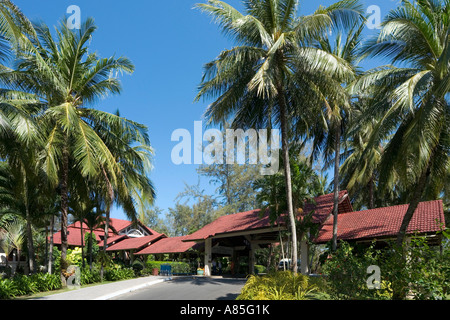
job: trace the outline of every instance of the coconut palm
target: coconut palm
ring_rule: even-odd
[[[396,132],[387,144],[380,167],[380,184],[385,189],[392,175],[398,175],[404,185],[410,190],[409,207],[404,217],[397,239],[398,246],[403,243],[409,223],[419,203],[426,194],[434,193],[437,198],[439,194],[437,186],[442,185],[442,179],[445,179],[449,164],[450,134],[449,130],[450,110],[446,96],[450,89],[449,57],[450,51],[448,31],[450,27],[450,1],[402,1],[401,5],[386,16],[378,37],[368,41],[365,47],[365,57],[383,56],[399,67],[390,66],[382,67],[370,71],[355,84],[354,89],[378,100],[365,116],[381,119],[373,132],[368,148],[380,143],[390,132]]]
[[[298,1],[284,0],[242,1],[247,14],[243,14],[224,2],[211,0],[204,4],[199,4],[198,8],[214,17],[224,32],[234,40],[238,46],[220,53],[219,57],[205,66],[205,73],[199,89],[197,100],[202,97],[216,99],[208,108],[206,115],[210,122],[220,124],[230,120],[232,128],[270,128],[273,124],[278,126],[281,130],[282,149],[286,187],[287,210],[293,235],[293,268],[296,273],[297,244],[292,196],[291,172],[289,158],[290,129],[298,122],[302,122],[302,118],[294,116],[303,114],[308,107],[324,99],[318,82],[322,73],[344,80],[350,70],[346,63],[337,58],[309,45],[312,39],[319,37],[333,24],[341,23],[347,26],[353,24],[355,20],[360,18],[361,7],[357,1],[341,1],[327,8],[321,7],[312,15],[298,16]]]
[[[358,65],[359,51],[363,41],[362,33],[365,26],[365,20],[361,20],[353,25],[349,30],[336,30],[332,33],[332,37],[328,34],[317,41],[317,47],[333,56],[346,61],[352,72],[345,82],[340,82],[331,77],[328,80],[328,84],[323,86],[325,90],[329,92],[323,104],[323,109],[316,121],[317,122],[313,127],[313,149],[311,160],[313,160],[315,155],[319,152],[323,153],[325,160],[325,168],[329,168],[333,162],[334,169],[333,190],[334,188],[333,223],[333,229],[332,248],[334,252],[337,247],[337,237],[338,213],[340,186],[340,168],[342,140],[346,133],[346,127],[352,112],[353,107],[352,98],[346,89],[348,84],[356,79],[362,73],[361,69]]]
[[[110,212],[111,208],[114,203],[121,206],[130,220],[136,223],[138,217],[144,217],[146,207],[153,205],[156,193],[152,182],[148,175],[151,169],[153,153],[147,133],[147,127],[134,122],[133,125],[140,130],[130,130],[119,123],[113,123],[93,120],[94,128],[112,154],[120,170],[123,180],[123,184],[114,185],[111,183],[112,177],[102,165],[101,170],[101,174],[98,179],[98,185],[102,185],[105,187],[96,189],[98,193],[102,196],[105,207],[105,220],[104,227],[105,233],[103,249],[103,255],[106,255],[107,242],[109,229]],[[114,114],[120,118],[119,110]],[[103,266],[102,264],[101,275],[103,278]]]
[[[11,248],[16,250],[18,262],[18,267],[20,264],[21,253],[25,240],[25,224],[23,220],[19,218],[15,218],[3,225],[4,232],[3,236],[7,239],[3,241],[6,250],[10,250]]]
[[[14,84],[38,97],[42,108],[37,120],[45,138],[43,150],[40,154],[43,170],[54,184],[59,186],[61,197],[61,206],[62,260],[66,258],[67,242],[67,220],[69,205],[69,173],[74,172],[88,180],[97,181],[106,173],[112,186],[121,190],[125,198],[128,191],[121,166],[96,129],[111,126],[122,126],[126,132],[133,132],[138,137],[146,134],[141,126],[122,117],[88,107],[107,95],[120,93],[121,87],[119,80],[112,75],[122,72],[131,73],[134,69],[133,64],[125,57],[100,58],[94,53],[89,52],[88,44],[96,29],[93,19],[87,19],[77,31],[73,32],[67,28],[66,23],[62,22],[57,30],[54,38],[45,24],[34,25],[31,31],[25,30],[27,38],[18,53],[19,57],[16,67]]]

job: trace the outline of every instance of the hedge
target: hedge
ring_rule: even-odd
[[[175,274],[191,274],[192,272],[191,267],[188,263],[184,262],[178,262],[158,261],[149,261],[146,263],[146,267],[150,273],[155,268],[157,268],[159,273],[161,270],[161,265],[168,265],[172,266],[172,273]]]

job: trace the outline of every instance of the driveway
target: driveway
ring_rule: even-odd
[[[157,284],[150,287],[139,290],[112,298],[111,300],[235,300],[240,293],[243,286],[245,285],[246,279],[216,278],[190,277],[179,277],[167,282]]]

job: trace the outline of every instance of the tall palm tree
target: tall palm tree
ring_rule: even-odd
[[[298,0],[267,0],[257,1],[253,0],[243,1],[247,15],[241,13],[230,5],[220,1],[211,0],[204,4],[199,4],[198,8],[214,17],[224,32],[237,42],[237,47],[222,52],[217,59],[207,64],[197,98],[216,98],[205,113],[211,123],[221,124],[227,121],[233,116],[231,123],[233,128],[267,128],[275,124],[281,129],[282,150],[286,188],[287,212],[289,217],[293,239],[293,269],[297,271],[297,243],[295,227],[296,220],[293,209],[291,171],[289,158],[290,128],[297,122],[302,122],[301,118],[294,119],[294,113],[301,114],[311,105],[321,99],[320,87],[316,81],[323,73],[344,79],[349,71],[348,66],[341,60],[309,45],[312,39],[317,38],[336,22],[351,25],[359,16],[362,8],[357,1],[341,1],[327,8],[321,7],[312,15],[298,16]]]
[[[316,153],[322,152],[325,158],[325,168],[330,167],[333,159],[334,172],[333,187],[334,192],[333,207],[333,226],[332,249],[334,252],[337,248],[337,240],[338,212],[340,188],[340,177],[341,153],[342,141],[346,133],[346,128],[353,109],[352,97],[346,89],[349,83],[353,82],[362,72],[358,65],[359,51],[363,41],[362,33],[365,27],[365,19],[360,20],[347,30],[338,29],[331,33],[326,35],[317,41],[317,47],[333,56],[346,61],[352,72],[345,82],[340,82],[330,77],[327,85],[323,85],[329,92],[323,104],[323,108],[316,120],[318,123],[312,127],[313,143],[312,161]]]
[[[430,0],[409,2],[405,0],[385,17],[378,37],[368,41],[365,47],[365,56],[370,57],[382,56],[390,59],[393,64],[399,64],[398,67],[388,66],[369,71],[353,88],[379,100],[365,116],[370,117],[376,116],[381,120],[375,128],[368,147],[378,144],[389,132],[396,132],[386,146],[380,168],[380,184],[385,187],[392,175],[398,175],[403,183],[410,189],[409,206],[398,233],[397,242],[399,246],[404,242],[407,229],[412,217],[424,195],[434,190],[435,196],[439,197],[439,193],[433,186],[442,185],[442,179],[445,179],[449,164],[450,138],[449,126],[450,120],[450,109],[446,95],[450,90],[450,75],[449,68],[450,44],[448,32],[450,25],[450,2]]]
[[[98,180],[104,173],[108,174],[111,185],[122,190],[126,195],[127,189],[121,166],[96,130],[97,126],[123,126],[125,131],[134,132],[138,135],[143,131],[141,126],[122,117],[88,107],[109,94],[117,94],[121,92],[120,80],[112,75],[122,72],[131,73],[135,70],[133,64],[125,57],[100,58],[94,53],[89,52],[88,44],[96,29],[93,19],[87,19],[76,32],[69,30],[66,23],[62,22],[57,30],[54,38],[45,24],[35,24],[32,29],[23,29],[24,33],[27,37],[18,51],[19,59],[14,74],[16,78],[15,84],[25,91],[31,92],[38,97],[42,106],[38,121],[45,137],[44,148],[40,155],[43,169],[53,183],[59,186],[61,197],[61,206],[62,260],[66,259],[67,245],[67,219],[69,212],[69,175],[72,170],[88,180]]]
[[[146,207],[153,205],[156,194],[155,189],[151,180],[148,175],[152,166],[153,149],[151,148],[149,138],[147,132],[147,127],[137,123],[133,123],[134,127],[130,129],[119,123],[113,123],[101,121],[93,120],[94,129],[104,142],[107,147],[111,152],[120,170],[123,180],[123,184],[113,185],[111,182],[112,178],[102,165],[101,170],[101,174],[99,177],[100,185],[104,184],[104,188],[96,188],[103,196],[106,216],[104,226],[105,233],[103,249],[103,254],[106,255],[107,243],[109,228],[110,212],[111,208],[114,203],[121,206],[130,220],[137,224],[138,217],[144,216]],[[120,112],[118,111],[114,114],[120,118]],[[103,278],[103,266],[102,264],[101,275]]]

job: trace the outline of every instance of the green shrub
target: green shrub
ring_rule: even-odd
[[[339,248],[323,266],[323,272],[327,274],[328,292],[333,298],[342,299],[404,299],[408,297],[419,300],[428,299],[444,299],[450,295],[450,251],[447,245],[442,253],[436,248],[429,247],[424,237],[414,237],[407,247],[399,249],[393,245],[383,250],[374,250],[373,245],[360,251],[346,242],[342,242]],[[368,276],[366,268],[371,265],[379,266],[381,273],[381,290],[368,289],[367,282]]]
[[[123,268],[122,266],[118,265],[114,265],[106,270],[105,275],[105,279],[108,281],[117,281],[135,278],[135,274],[133,269],[131,268]]]
[[[39,292],[38,286],[36,282],[32,280],[32,278],[27,276],[21,275],[15,275],[12,280],[14,282],[16,291],[14,296],[21,296],[25,295],[32,294]]]
[[[11,299],[16,297],[17,293],[16,287],[14,282],[9,279],[3,279],[5,280],[0,280],[0,300],[6,300]]]
[[[192,273],[191,267],[188,263],[184,262],[180,262],[160,261],[147,261],[146,266],[147,272],[152,275],[152,270],[156,267],[160,273],[161,267],[161,265],[171,265],[172,267],[172,273],[175,274],[188,274]]]
[[[265,266],[259,265],[255,265],[254,268],[255,274],[259,274],[267,272],[267,270]]]
[[[262,276],[257,276],[253,275],[249,277],[247,282],[236,300],[306,300],[312,297],[317,291],[317,287],[311,283],[309,277],[301,274],[294,275],[291,271],[281,271]]]
[[[81,286],[94,283],[97,283],[101,281],[100,273],[99,271],[95,269],[91,270],[88,268],[86,268],[81,270]]]
[[[385,294],[387,292],[369,289],[367,286],[367,280],[369,276],[367,272],[368,267],[374,265],[379,265],[379,251],[375,251],[373,245],[363,250],[358,250],[353,246],[346,242],[341,242],[337,251],[328,259],[323,267],[323,271],[327,276],[329,287],[329,294],[336,299],[358,299],[358,300],[375,298],[381,293]],[[382,290],[387,290],[386,284],[382,284]]]
[[[62,285],[60,275],[44,273],[40,273],[30,276],[31,281],[35,283],[37,288],[38,292],[41,292],[57,290],[62,288]]]

